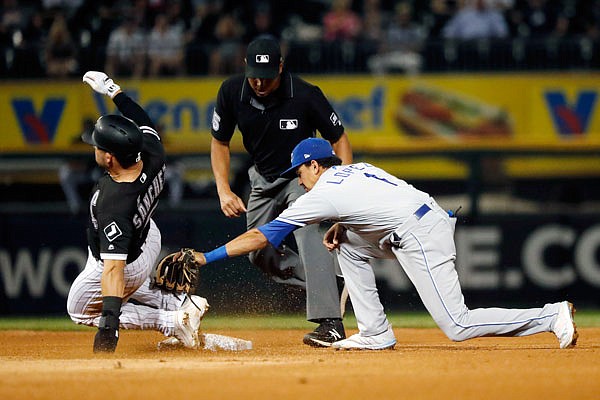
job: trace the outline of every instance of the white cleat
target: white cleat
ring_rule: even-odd
[[[396,343],[396,339],[393,332],[391,324],[390,324],[385,332],[372,336],[364,336],[360,333],[355,334],[343,340],[332,343],[331,347],[337,350],[343,349],[346,350],[376,350],[393,349]]]
[[[157,347],[159,351],[166,350],[172,350],[184,347],[182,343],[176,337],[172,336],[162,341],[157,344]]]
[[[187,297],[183,304],[176,313],[174,335],[186,348],[198,349],[199,344],[198,331],[200,327],[201,320],[208,309],[209,305],[205,299],[199,296],[193,295]]]
[[[572,303],[565,301],[560,304],[559,311],[553,327],[553,331],[559,340],[560,348],[562,349],[575,346],[579,335],[576,328],[576,324],[574,322],[575,309]]]
[[[194,295],[188,295],[186,300],[182,306],[182,307],[185,306],[186,302],[191,302],[195,307],[199,309],[201,316],[200,314],[200,319],[202,319],[204,315],[208,310],[210,306],[207,301],[207,299],[200,296]]]

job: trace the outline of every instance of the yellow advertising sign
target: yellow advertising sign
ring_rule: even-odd
[[[494,149],[579,148],[600,147],[600,74],[581,74],[429,75],[411,78],[403,77],[378,78],[363,76],[308,77],[309,81],[319,86],[333,104],[349,134],[354,149],[358,151],[392,152],[418,150]],[[29,151],[70,152],[82,129],[83,122],[114,111],[114,106],[108,97],[99,95],[78,80],[68,83],[9,83],[0,85],[0,115],[3,131],[0,141],[1,151],[25,152]],[[172,79],[148,81],[119,81],[122,87],[142,104],[157,124],[171,153],[208,152],[210,142],[210,126],[215,99],[221,80],[213,79]],[[242,150],[239,133],[232,144],[233,150]]]
[[[416,148],[447,149],[480,147],[506,149],[522,146],[577,146],[600,145],[600,90],[598,74],[558,75],[493,75],[489,76],[467,75],[446,75],[384,80],[343,78],[326,80],[318,83],[334,104],[351,136],[353,145],[360,149],[382,151]]]

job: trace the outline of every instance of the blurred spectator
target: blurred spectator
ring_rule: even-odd
[[[25,17],[20,7],[19,8],[16,0],[2,0],[2,5],[0,8],[0,46],[7,47],[18,46],[23,38],[20,30],[25,26]],[[0,54],[3,58],[4,58],[4,54]]]
[[[259,3],[254,10],[251,20],[248,25],[243,38],[244,43],[249,43],[258,36],[264,34],[269,34],[275,37],[279,37],[278,29],[274,25],[270,7],[268,3]]]
[[[487,4],[486,0],[464,0],[457,13],[452,17],[444,27],[442,33],[445,38],[465,40],[493,38],[503,38],[508,36],[508,27],[502,13],[493,7]]]
[[[41,2],[44,9],[47,10],[61,10],[69,16],[83,4],[84,0],[42,0]]]
[[[169,25],[168,20],[166,15],[156,15],[155,24],[149,35],[148,46],[149,70],[149,76],[154,77],[163,74],[168,74],[183,75],[185,71],[184,58],[184,40],[183,33],[179,28]]]
[[[156,14],[152,13],[153,8],[151,6],[157,1],[139,0],[133,0],[131,5],[125,5],[121,10],[122,15],[126,15],[134,20],[137,27],[141,30],[145,32],[151,30],[154,24],[155,16]]]
[[[16,31],[21,29],[25,26],[26,22],[26,16],[22,7],[19,7],[17,0],[3,0],[1,9],[0,10],[0,24],[9,34]]]
[[[77,52],[77,48],[67,27],[64,15],[59,12],[55,17],[48,34],[48,38],[45,47],[45,56],[46,72],[49,77],[58,78],[64,78],[78,72]]]
[[[141,78],[144,72],[145,60],[145,36],[132,17],[125,17],[121,25],[110,34],[107,47],[107,58],[105,68],[106,75],[113,76],[131,75],[135,78]]]
[[[323,30],[320,25],[307,23],[300,15],[292,15],[290,18],[289,24],[283,28],[281,35],[282,39],[286,41],[291,41],[295,40],[300,41],[317,41],[321,39],[323,35]]]
[[[388,26],[385,33],[385,39],[382,43],[378,54],[375,55],[369,59],[368,66],[373,73],[380,74],[391,71],[401,70],[411,73],[417,73],[423,63],[419,53],[425,40],[425,33],[423,27],[414,22],[412,18],[412,8],[410,2],[401,2],[396,5],[394,17]]]
[[[212,43],[215,39],[215,29],[223,9],[223,0],[201,0],[196,3],[195,13],[190,24],[190,40],[196,43],[201,44]]]
[[[195,7],[195,12],[190,22],[190,27],[186,35],[187,40],[186,59],[187,69],[189,73],[196,74],[207,74],[209,70],[209,57],[213,46],[216,41],[215,34],[215,29],[221,13],[223,5],[223,0],[197,0]]]
[[[593,40],[600,40],[600,0],[593,0],[589,1],[582,1],[578,6],[576,14],[577,32]]]
[[[388,23],[388,16],[383,10],[381,3],[381,0],[364,0],[363,9],[362,15],[363,15],[364,28],[362,32],[362,37],[367,41],[378,45],[384,38],[384,28]]]
[[[549,4],[547,0],[527,0],[520,10],[523,16],[522,22],[524,24],[521,28],[521,32],[525,33],[525,36],[531,36],[538,37],[550,34],[555,30],[558,18],[558,9],[551,4]]]
[[[211,51],[209,63],[209,74],[215,75],[234,74],[243,71],[244,67],[243,61],[244,55],[244,51],[242,43],[243,33],[240,22],[231,14],[227,13],[222,15],[215,28],[215,36],[217,44]]]
[[[45,69],[43,65],[43,59],[44,55],[43,50],[47,32],[44,27],[44,20],[40,11],[35,11],[30,17],[23,29],[15,29],[12,33],[9,42],[4,44],[13,47],[12,58],[10,65],[10,75],[14,76],[33,77],[43,76],[45,73]]]
[[[79,70],[97,69],[104,65],[108,73],[140,77],[146,72],[154,75],[150,63],[146,66],[146,33],[153,29],[158,15],[166,16],[170,27],[179,29],[184,36],[184,66],[188,74],[221,74],[241,69],[235,55],[244,44],[260,34],[269,33],[302,50],[295,52],[298,67],[317,72],[363,72],[367,70],[366,60],[373,54],[387,51],[379,45],[386,38],[385,29],[396,5],[405,2],[411,4],[413,24],[419,21],[427,35],[423,54],[427,61],[423,67],[428,70],[466,68],[463,62],[443,64],[453,59],[453,51],[466,49],[457,44],[438,41],[439,37],[463,39],[516,37],[521,39],[512,50],[501,47],[499,53],[493,47],[503,43],[489,43],[489,55],[506,54],[496,58],[508,68],[536,68],[545,64],[543,60],[533,64],[526,60],[537,60],[548,42],[563,54],[577,55],[583,45],[589,54],[570,63],[563,63],[559,67],[590,67],[589,59],[600,59],[593,41],[600,40],[600,0],[313,0],[306,2],[282,2],[275,0],[102,0],[0,0],[0,76],[20,78],[45,76],[43,45],[35,49],[40,40],[46,41],[50,23],[57,12],[63,13],[79,58]],[[128,17],[134,34],[125,33],[125,23],[115,28],[115,21]],[[590,41],[578,42],[579,37]],[[586,64],[576,64],[585,59]]]
[[[189,25],[190,17],[185,15],[184,14],[184,8],[181,0],[177,0],[173,1],[169,1],[166,7],[165,14],[167,18],[169,26],[173,29],[177,30],[182,34],[189,29]]]
[[[361,18],[351,9],[351,0],[333,0],[330,11],[326,12],[323,18],[323,39],[327,41],[346,40],[354,40],[361,34],[362,24]]]
[[[455,2],[447,0],[431,0],[430,2],[429,11],[424,18],[424,22],[430,38],[436,38],[441,37],[443,28],[454,14],[455,8]]]
[[[23,42],[24,46],[41,48],[41,46],[45,39],[47,33],[44,24],[44,19],[41,10],[36,10],[30,17],[28,22],[22,32],[23,38]]]

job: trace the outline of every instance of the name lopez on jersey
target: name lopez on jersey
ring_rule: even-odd
[[[161,169],[148,187],[147,190],[143,196],[139,196],[137,200],[137,211],[133,218],[133,223],[135,228],[139,228],[146,225],[153,212],[157,205],[157,199],[164,187],[164,177],[166,168],[165,164]],[[144,173],[140,178],[143,184],[146,178]]]

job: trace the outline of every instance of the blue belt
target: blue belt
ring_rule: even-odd
[[[426,214],[430,211],[431,211],[431,208],[426,204],[424,204],[414,212],[415,217],[416,215],[417,220],[419,220]]]

